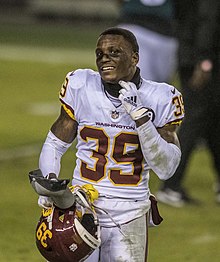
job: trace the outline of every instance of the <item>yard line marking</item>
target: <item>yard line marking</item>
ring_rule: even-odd
[[[209,234],[205,234],[200,236],[199,236],[193,239],[192,240],[193,243],[196,244],[204,244],[212,242],[215,242],[219,240],[219,238],[217,236]]]
[[[6,161],[13,160],[26,157],[30,157],[39,155],[40,157],[40,153],[44,142],[44,140],[42,140],[42,143],[19,146],[14,148],[5,149],[1,149],[0,152],[0,162]],[[72,145],[75,149],[76,144],[76,140],[74,140],[72,144]]]
[[[60,103],[58,102],[40,102],[36,103],[33,103],[29,105],[28,112],[33,115],[40,115],[44,116],[55,115],[59,115],[60,109]]]
[[[1,44],[0,53],[0,59],[12,61],[30,61],[47,63],[58,64],[67,63],[76,64],[80,63],[82,65],[88,66],[95,65],[95,55],[93,50],[87,49],[69,49],[59,48],[43,47],[23,46],[6,44]]]
[[[0,161],[5,161],[10,160],[17,159],[25,157],[29,157],[38,155],[40,153],[41,147],[39,144],[33,144],[31,145],[27,145],[14,148],[7,149],[3,150],[5,149],[0,150]]]

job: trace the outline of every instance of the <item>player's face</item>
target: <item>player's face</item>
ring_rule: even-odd
[[[97,67],[102,79],[106,82],[113,83],[118,83],[119,80],[130,81],[132,78],[136,70],[136,66],[138,62],[138,53],[134,52],[129,42],[125,40],[123,36],[119,35],[104,35],[99,38],[97,43],[96,54],[96,61]]]

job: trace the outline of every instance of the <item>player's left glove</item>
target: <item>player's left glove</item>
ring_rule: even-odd
[[[118,84],[122,86],[122,89],[118,92],[120,93],[119,98],[127,112],[131,117],[133,120],[137,120],[143,117],[143,116],[147,116],[148,114],[149,109],[143,106],[139,97],[136,85],[135,84],[131,82],[127,82],[120,80]]]
[[[93,204],[95,200],[97,200],[99,195],[98,190],[94,188],[94,186],[90,184],[84,184],[83,186],[75,185],[76,186],[71,186],[70,189],[74,195],[79,189],[79,191],[83,191],[84,194],[86,194],[86,196],[91,203]]]

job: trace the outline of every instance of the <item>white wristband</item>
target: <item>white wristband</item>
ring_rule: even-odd
[[[171,143],[166,142],[160,135],[151,121],[148,121],[137,128],[137,130],[140,142],[143,155],[150,167],[156,174],[161,180],[167,180],[173,175],[177,168],[179,164],[181,156],[181,152],[179,148],[175,145]]]
[[[60,168],[60,164],[62,155],[64,154],[71,145],[72,144],[64,142],[58,138],[50,131],[49,132],[42,148],[42,149],[39,160],[39,167],[44,177],[46,177],[49,173],[53,173],[57,175],[57,177],[59,176]]]
[[[131,117],[134,121],[139,119],[147,115],[147,114],[149,110],[148,108],[143,107],[141,108],[136,111],[130,113]]]

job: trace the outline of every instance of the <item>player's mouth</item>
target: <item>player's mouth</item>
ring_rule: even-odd
[[[112,71],[116,68],[112,66],[104,66],[102,67],[101,68],[102,72],[105,72]]]

